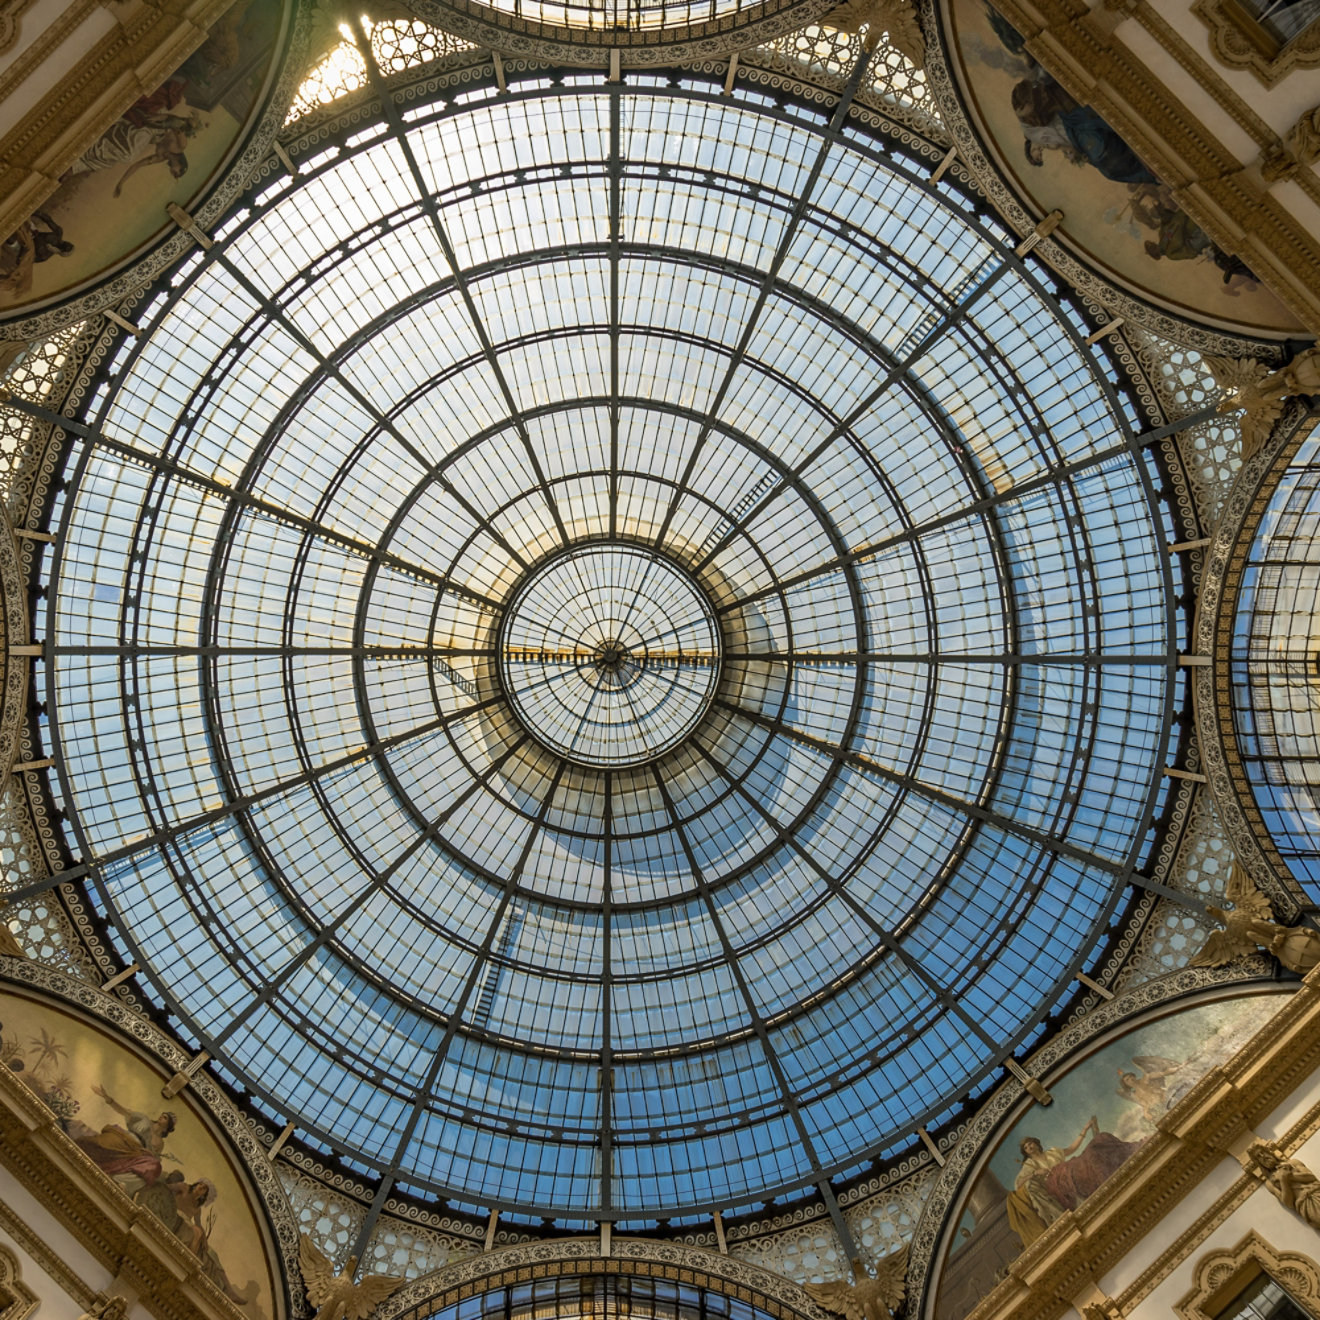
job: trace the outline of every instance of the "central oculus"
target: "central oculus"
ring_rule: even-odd
[[[576,763],[601,768],[627,767],[654,760],[682,742],[703,717],[714,697],[720,669],[720,635],[711,606],[697,583],[678,565],[642,547],[626,543],[594,543],[559,554],[535,568],[515,591],[501,624],[499,656],[501,677],[514,710],[524,727],[549,750]]]

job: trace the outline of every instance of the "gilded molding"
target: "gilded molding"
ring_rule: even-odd
[[[1107,34],[1104,20],[1074,12],[1066,0],[994,0],[995,6],[1024,36],[1026,50],[1078,100],[1091,105],[1169,184],[1180,205],[1225,251],[1242,256],[1255,273],[1308,328],[1320,335],[1320,244],[1244,170],[1243,166],[1130,51]]]
[[[231,0],[197,0],[185,9],[144,7],[105,36],[0,140],[4,203],[0,210],[0,233],[9,234],[58,187],[59,178],[91,143],[141,96],[151,92],[206,39],[208,27],[224,12]]]
[[[7,1249],[0,1245],[0,1320],[27,1320],[40,1304],[40,1298],[21,1280],[18,1258]]]
[[[20,32],[20,24],[22,16],[36,0],[0,0],[0,54],[16,43]],[[4,1320],[4,1313],[0,1313],[0,1320]]]
[[[1295,1252],[1280,1252],[1253,1230],[1231,1249],[1211,1251],[1196,1266],[1194,1287],[1173,1308],[1181,1320],[1212,1320],[1257,1269],[1262,1269],[1282,1284],[1298,1303],[1313,1316],[1320,1316],[1320,1269],[1311,1257]]]
[[[1159,1122],[1159,1131],[1076,1210],[1064,1214],[1016,1258],[1003,1281],[970,1313],[966,1320],[1056,1320],[1075,1298],[1093,1288],[1095,1280],[1114,1267],[1224,1159],[1228,1146],[1271,1114],[1320,1064],[1320,977],[1303,980],[1289,1000],[1237,1055],[1202,1078]],[[1260,1184],[1245,1173],[1226,1196],[1249,1196]],[[965,1161],[957,1181],[961,1185],[972,1161]],[[926,1282],[928,1315],[935,1292]],[[1125,1311],[1131,1307],[1126,1293],[1116,1300]],[[1226,1201],[1210,1213],[1229,1214]]]
[[[1265,30],[1248,10],[1237,0],[1198,0],[1191,9],[1208,27],[1212,47],[1217,57],[1227,66],[1251,71],[1266,87],[1272,87],[1290,73],[1320,65],[1320,25],[1313,24],[1290,41],[1282,45]]]
[[[314,20],[312,5],[294,3],[290,30],[282,36],[282,53],[263,109],[243,141],[236,146],[233,161],[203,199],[190,202],[195,220],[203,227],[211,224],[270,158],[271,143],[275,140],[303,73],[303,60]],[[144,286],[184,256],[194,245],[193,238],[170,224],[145,254],[95,285],[56,304],[52,309],[33,313],[0,313],[0,344],[6,341],[30,342],[51,337],[74,322],[83,321],[109,307],[120,307],[140,293]],[[4,181],[0,171],[0,192]],[[212,0],[223,5],[228,0]]]
[[[95,1292],[46,1242],[31,1230],[26,1221],[0,1199],[0,1227],[81,1307],[86,1308],[92,1303]],[[1,1312],[0,1320],[6,1320]]]
[[[1320,105],[1301,116],[1287,133],[1282,141],[1267,149],[1262,158],[1262,175],[1269,183],[1284,179],[1296,180],[1313,197],[1320,189],[1320,180],[1307,168],[1320,160]]]
[[[24,1172],[10,1164],[11,1155],[21,1155],[37,1182],[27,1184],[66,1217],[81,1214],[78,1197],[90,1197],[86,1224],[69,1226],[93,1251],[127,1251],[124,1240],[138,1235],[149,1241],[163,1240],[163,1256],[144,1258],[144,1269],[153,1264],[188,1282],[184,1299],[175,1310],[155,1312],[163,1320],[244,1320],[243,1314],[198,1268],[198,1261],[184,1245],[91,1164],[58,1127],[54,1115],[7,1070],[0,1070],[0,1160],[25,1182]],[[296,1292],[299,1226],[277,1174],[253,1130],[213,1080],[202,1070],[190,1082],[189,1095],[219,1128],[218,1136],[235,1156],[265,1212],[278,1273],[289,1290],[277,1319],[302,1320],[306,1305],[300,1288]],[[157,1026],[119,997],[31,960],[0,959],[0,984],[26,987],[120,1033],[159,1072],[162,1082],[188,1062],[189,1056]],[[51,1198],[58,1191],[65,1199],[57,1206]],[[41,1178],[52,1180],[46,1189]]]
[[[160,1320],[242,1320],[241,1312],[206,1275],[198,1257],[151,1215],[136,1204],[85,1158],[59,1128],[54,1114],[6,1070],[0,1071],[0,1159],[11,1174],[47,1207],[100,1263],[135,1291],[143,1305]]]

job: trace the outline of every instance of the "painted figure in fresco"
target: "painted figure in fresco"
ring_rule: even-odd
[[[1098,1119],[1093,1116],[1068,1148],[1044,1148],[1040,1140],[1033,1136],[1024,1137],[1020,1144],[1022,1167],[1008,1200],[1009,1224],[1025,1246],[1040,1236],[1051,1223],[1086,1199],[1141,1146],[1142,1142],[1127,1142],[1099,1129]],[[1089,1135],[1093,1138],[1085,1150],[1077,1154]]]
[[[164,1111],[155,1118],[122,1105],[98,1085],[92,1089],[105,1103],[125,1118],[125,1125],[111,1124],[103,1126],[99,1132],[76,1120],[69,1125],[69,1134],[82,1151],[131,1195],[153,1185],[161,1178],[165,1138],[176,1129],[177,1117],[172,1111]]]
[[[1238,258],[1222,251],[1175,201],[1171,192],[1126,142],[1091,106],[1081,104],[1027,53],[1023,37],[987,3],[985,7],[988,22],[1011,62],[1007,65],[1019,78],[1011,90],[1011,103],[1023,136],[1025,157],[1032,167],[1043,167],[1047,151],[1056,150],[1075,165],[1092,167],[1108,180],[1128,186],[1129,200],[1105,215],[1107,219],[1132,225],[1133,238],[1141,236],[1136,226],[1151,232],[1142,242],[1146,255],[1153,261],[1203,260],[1218,267],[1226,292],[1235,295],[1259,287],[1250,269]]]
[[[1073,162],[1088,163],[1111,181],[1134,184],[1153,184],[1159,182],[1122,138],[1090,107],[1081,105],[1055,80],[1038,65],[1033,65],[1030,74],[1012,87],[1012,104],[1027,143],[1027,158],[1034,166],[1043,164],[1042,148],[1059,146]]]
[[[62,226],[46,211],[37,211],[0,244],[0,290],[17,295],[25,293],[31,287],[33,267],[57,256],[66,256],[73,253],[74,245],[65,239]]]
[[[1138,1055],[1131,1060],[1137,1072],[1117,1068],[1118,1078],[1117,1095],[1138,1105],[1145,1119],[1152,1125],[1168,1107],[1169,1097],[1166,1079],[1184,1067],[1183,1063],[1158,1056]]]
[[[189,141],[206,126],[197,110],[187,108],[180,114],[173,109],[145,110],[143,104],[155,98],[143,98],[108,129],[72,166],[64,179],[75,179],[79,176],[121,166],[126,166],[114,190],[114,196],[119,197],[127,180],[139,170],[154,164],[166,164],[173,179],[182,177],[189,168],[185,152]]]

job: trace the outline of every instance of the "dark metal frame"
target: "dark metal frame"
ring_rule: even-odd
[[[295,890],[263,848],[259,835],[248,828],[245,812],[267,798],[286,792],[291,784],[309,785],[315,792],[320,780],[341,766],[372,756],[392,780],[387,758],[382,753],[404,739],[417,736],[418,729],[383,740],[371,722],[370,701],[365,688],[365,660],[395,653],[365,646],[361,638],[369,584],[382,564],[414,575],[427,575],[420,566],[390,556],[381,549],[389,540],[388,530],[377,545],[354,542],[324,525],[322,515],[336,488],[331,484],[312,518],[298,519],[252,495],[251,486],[268,444],[264,443],[254,452],[252,465],[233,488],[208,481],[186,471],[172,457],[146,454],[137,448],[105,436],[97,426],[80,425],[59,417],[57,423],[91,441],[81,452],[71,482],[76,485],[80,480],[96,447],[112,450],[134,463],[145,463],[155,469],[157,478],[168,477],[207,489],[227,501],[226,520],[208,578],[205,640],[197,648],[167,648],[173,654],[196,656],[202,672],[203,689],[210,703],[213,726],[217,733],[224,728],[215,704],[219,692],[217,665],[220,648],[216,642],[214,608],[216,589],[224,575],[232,538],[241,514],[260,514],[296,526],[303,536],[298,567],[290,581],[290,602],[305,564],[309,537],[324,537],[342,544],[351,553],[363,555],[370,564],[366,587],[360,597],[352,648],[354,679],[363,723],[375,736],[362,751],[329,765],[314,766],[301,737],[298,739],[301,772],[296,778],[260,792],[243,796],[221,741],[217,742],[218,758],[231,801],[215,811],[191,821],[163,824],[147,840],[99,856],[87,868],[104,908],[113,916],[114,910],[101,878],[116,863],[143,849],[159,845],[172,866],[177,862],[169,845],[192,830],[208,828],[233,815],[243,824],[251,844],[262,856],[273,878],[298,909]],[[981,799],[973,804],[947,794],[934,793],[910,772],[889,772],[848,750],[851,732],[843,737],[839,746],[825,745],[836,764],[861,763],[869,773],[877,773],[906,790],[929,796],[969,816],[969,828],[957,850],[959,854],[976,833],[972,822],[990,823],[1027,838],[1048,851],[1100,868],[1115,879],[1109,902],[1096,926],[1097,933],[1123,900],[1128,884],[1142,885],[1164,893],[1163,887],[1150,883],[1134,873],[1141,846],[1140,830],[1126,856],[1120,863],[1093,854],[1070,844],[1059,834],[1068,824],[1061,814],[1049,832],[1029,829],[985,804],[993,798],[997,771],[987,780]],[[625,165],[621,157],[620,120],[622,99],[627,90],[617,83],[606,90],[610,101],[610,157],[603,171],[609,187],[609,236],[604,250],[610,265],[610,305],[608,331],[611,343],[610,395],[599,400],[574,400],[571,404],[551,405],[545,412],[561,407],[578,407],[584,403],[601,403],[609,409],[611,435],[611,528],[615,529],[620,472],[618,454],[619,418],[623,409],[634,401],[622,397],[619,377],[619,342],[626,328],[621,324],[619,310],[619,268],[625,253],[658,256],[702,265],[705,259],[695,258],[692,253],[662,251],[639,244],[627,244],[620,238],[620,205]],[[800,303],[807,302],[800,293],[779,285],[778,273],[801,221],[808,215],[811,194],[832,144],[839,138],[853,97],[865,74],[865,58],[854,68],[841,100],[822,136],[822,146],[805,189],[793,202],[788,223],[770,271],[754,273],[763,281],[758,300],[729,363],[721,386],[710,406],[702,415],[697,450],[693,453],[685,477],[690,476],[707,439],[714,431],[730,432],[717,413],[744,357],[759,318],[772,295],[790,298]],[[1156,497],[1141,449],[1177,428],[1158,428],[1139,436],[1128,430],[1126,442],[1104,453],[1061,464],[1035,479],[998,494],[974,486],[976,498],[943,521],[965,519],[969,513],[981,513],[1001,562],[1001,579],[1005,552],[997,511],[1005,504],[1037,489],[1054,488],[1064,499],[1072,476],[1124,455],[1132,456],[1146,491],[1148,503],[1154,504]],[[888,387],[913,388],[907,371],[936,340],[951,332],[971,313],[976,299],[1009,269],[1025,279],[1052,302],[1028,267],[997,241],[1000,263],[935,325],[901,362],[892,362],[880,385],[848,417],[836,420],[831,440],[851,433],[852,425]],[[264,296],[226,255],[228,241],[221,238],[206,259],[220,262],[261,308],[299,341],[300,345],[320,363],[321,370],[353,395],[375,420],[379,430],[387,432],[403,446],[410,447],[388,416],[382,413],[342,375],[335,360],[347,352],[353,341],[341,347],[334,359],[326,359],[282,312],[278,302]],[[952,1012],[987,1047],[987,1061],[971,1085],[977,1084],[1010,1055],[1035,1026],[1025,1028],[1013,1040],[995,1042],[959,1003],[956,996],[917,966],[903,948],[897,936],[871,921],[879,946],[892,952],[930,987],[934,999]],[[504,887],[497,917],[492,922],[479,949],[458,1010],[444,1025],[445,1034],[428,1071],[428,1079],[435,1078],[456,1032],[462,1027],[462,1015],[487,966],[497,967],[491,955],[536,833],[530,832],[519,864],[507,878],[487,877]],[[460,273],[451,281],[471,316],[484,356],[494,372],[509,411],[508,420],[500,425],[512,424],[528,452],[549,507],[555,511],[552,484],[540,469],[526,424],[532,413],[521,411],[501,371],[497,347],[489,340],[468,285],[469,280],[480,279],[486,271]],[[779,1079],[784,1109],[796,1124],[816,1167],[816,1185],[835,1219],[843,1242],[851,1243],[831,1191],[830,1179],[844,1170],[826,1167],[817,1158],[797,1109],[797,1101],[771,1046],[766,1023],[760,1017],[746,983],[740,984],[740,991],[746,1001],[751,1029],[761,1043],[770,1067]],[[1163,744],[1167,747],[1174,700],[1176,658],[1171,649],[1157,656],[1112,657],[1087,652],[1068,656],[1024,656],[1015,644],[994,661],[1004,666],[1006,677],[1026,662],[1044,660],[1050,663],[1068,663],[1091,669],[1115,662],[1149,664],[1166,668],[1169,678]],[[371,61],[367,59],[373,89],[380,102],[383,116],[409,162],[409,168],[423,202],[420,204],[433,225],[443,251],[453,259],[453,249],[444,230],[441,208],[428,192],[416,160],[411,155],[407,134],[392,96]],[[602,1155],[600,1203],[588,1212],[603,1219],[615,1218],[610,1177],[613,1125],[604,1116],[611,1114],[612,1065],[614,1060],[606,1012],[600,1056],[600,1110],[604,1120],[599,1124]],[[336,928],[364,901],[388,881],[388,878],[415,850],[434,839],[448,815],[425,822],[423,832],[387,871],[374,875],[364,890],[334,923],[324,924],[301,955],[303,960],[330,941]],[[396,1178],[414,1179],[399,1164],[428,1100],[429,1085],[423,1085],[413,1098],[408,1125],[398,1143],[395,1159],[386,1168],[358,1245],[365,1241]],[[234,1030],[262,1003],[273,1002],[281,983],[297,968],[289,963],[280,977],[264,985],[259,995],[218,1034],[202,1042],[207,1048],[221,1047]],[[763,513],[766,503],[782,493],[798,487],[800,494],[800,472],[813,461],[810,455],[794,472],[786,472],[755,506],[755,513]],[[134,636],[122,635],[115,650],[127,662],[120,673],[135,666],[138,657],[160,653],[157,648],[142,647]],[[707,881],[699,879],[698,890],[720,931],[730,965],[736,969],[727,932],[722,929]],[[830,309],[812,305],[812,313],[828,320],[855,342],[863,343],[867,339]],[[835,532],[836,544],[840,547],[837,566],[847,569],[860,558],[877,550],[877,545],[850,551]],[[737,708],[742,717],[754,718],[790,737],[812,741],[800,732],[771,717]],[[138,760],[138,771],[157,804],[160,821],[168,820],[153,778],[153,770],[145,759]],[[865,688],[865,668],[860,665],[847,727],[851,731],[856,723]],[[1070,532],[1074,538],[1074,556],[1082,563],[1090,561],[1080,537],[1084,535],[1080,519],[1069,518]],[[1171,566],[1165,564],[1166,599],[1169,601],[1166,633],[1172,639],[1175,634],[1173,626],[1174,593]],[[698,570],[705,566],[728,540],[741,533],[739,523],[734,522],[704,558]],[[48,656],[52,659],[67,653],[70,656],[101,650],[88,647],[51,645]],[[908,528],[885,543],[913,540],[931,529],[930,523]],[[730,791],[750,804],[754,811],[760,807],[737,778],[730,778]],[[413,454],[430,479],[445,485],[442,471],[423,457]],[[509,267],[535,260],[544,261],[556,255],[549,252],[520,255],[507,263],[495,263]],[[299,405],[304,395],[291,399],[280,419],[273,426],[267,440],[277,437],[285,418]],[[287,667],[294,653],[306,653],[306,648],[295,648],[287,635],[279,651]],[[669,804],[674,827],[680,839],[687,839],[665,785],[660,790]],[[149,968],[149,973],[163,1000],[174,1008],[167,985]],[[184,411],[179,439],[200,409],[204,399]],[[1011,722],[1012,685],[1010,685],[999,741],[1002,751],[1003,731]],[[1096,376],[1110,397],[1117,417],[1125,417],[1101,371]],[[667,529],[686,479],[680,479],[663,526]],[[793,826],[768,822],[793,847]],[[59,581],[59,550],[52,565],[51,593],[54,597]],[[822,880],[834,892],[847,897],[840,880],[822,875]],[[116,927],[131,953],[138,953],[131,931]],[[898,164],[899,172],[908,174],[914,186],[928,187],[915,171]],[[478,509],[468,509],[479,525],[483,524],[492,535],[498,535]],[[606,957],[603,992],[606,1005],[611,981],[609,956]],[[1073,961],[1068,978],[1087,960],[1089,945]],[[616,905],[608,890],[600,910],[608,917]],[[875,360],[886,361],[886,356],[877,344],[864,344]],[[1158,791],[1158,783],[1151,786],[1145,805],[1148,818]],[[1014,390],[1016,380],[1008,364],[1002,364],[1006,386]],[[149,535],[154,509],[138,527],[138,536]],[[690,90],[673,89],[672,95],[702,99],[706,94]],[[1081,339],[1070,318],[1060,316],[1075,343]],[[500,601],[478,598],[478,604],[497,613]],[[542,820],[553,798],[553,789],[542,800],[539,816]],[[855,608],[859,602],[856,577],[848,572]],[[963,463],[964,474],[972,481],[978,480],[973,464]],[[449,581],[432,575],[438,590],[454,589]],[[877,1147],[894,1142],[900,1133],[884,1133]],[[792,585],[791,581],[778,582],[767,591],[781,593]],[[864,637],[857,654],[848,654],[850,660],[870,653]],[[371,973],[346,951],[340,951],[369,978]],[[722,775],[726,771],[698,744],[701,755],[713,763]],[[1043,423],[1038,418],[1035,430],[1038,441],[1046,435]],[[628,1219],[647,1216],[647,1210],[629,1209]],[[176,882],[187,885],[186,870],[175,871]],[[746,272],[734,269],[733,263],[722,263],[730,272],[746,278]],[[401,801],[408,801],[396,779],[392,784]],[[827,791],[831,780],[827,779],[816,794],[817,801]],[[83,867],[62,872],[57,880],[70,878]],[[308,1128],[332,1144],[333,1134]],[[563,255],[582,256],[584,249],[565,249]],[[441,1192],[465,1196],[461,1189],[437,1188]],[[499,1038],[503,1047],[518,1048],[517,1042]],[[788,119],[802,121],[796,112],[780,111]],[[136,681],[125,686],[123,695],[128,700]],[[1077,755],[1084,760],[1087,750],[1078,741]],[[139,707],[139,738],[146,734]],[[691,860],[695,876],[702,877],[694,855]],[[65,801],[73,798],[67,781],[64,784]],[[488,1203],[502,1209],[520,1209],[494,1201]],[[562,518],[556,517],[564,539],[568,541]],[[360,857],[365,873],[372,875],[365,858]],[[865,147],[850,139],[850,146],[865,151]],[[857,1161],[865,1160],[869,1152],[858,1152]],[[346,836],[342,842],[352,850],[355,846]],[[1065,987],[1065,980],[1057,985],[1054,997]],[[946,442],[951,440],[951,430],[943,428]],[[58,712],[52,712],[52,725],[58,725]],[[75,815],[73,825],[75,834],[81,834]],[[450,716],[453,720],[468,712],[465,709]],[[513,754],[515,743],[506,749],[505,757]],[[765,189],[751,186],[764,199]],[[921,401],[929,416],[930,400]],[[607,803],[611,776],[606,774]],[[935,658],[914,653],[911,659]],[[413,218],[416,215],[416,205],[407,209]],[[135,573],[140,577],[145,572],[145,563]],[[474,781],[470,792],[475,792],[481,781]],[[327,819],[334,821],[334,813],[326,809]],[[771,1195],[790,1189],[768,1189]],[[923,1122],[935,1117],[934,1112],[923,1116]],[[1007,593],[1006,603],[1012,605],[1012,592]],[[496,765],[484,772],[488,776],[495,772]],[[748,436],[739,437],[745,443],[753,444]],[[290,707],[290,717],[296,721],[296,712]],[[51,730],[58,741],[58,727]],[[1200,419],[1187,419],[1183,426]],[[444,720],[438,720],[436,727],[443,727]],[[261,1094],[261,1088],[253,1086],[254,1092]],[[1010,636],[1015,636],[1010,620]],[[745,606],[747,597],[737,603]],[[371,333],[369,326],[361,334]],[[657,541],[663,541],[663,529]],[[930,688],[926,700],[930,700]]]

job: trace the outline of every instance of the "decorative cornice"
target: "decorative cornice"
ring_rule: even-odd
[[[1023,34],[1026,50],[1080,102],[1091,105],[1171,187],[1180,205],[1225,251],[1241,256],[1254,272],[1313,333],[1320,333],[1320,245],[1301,223],[1268,194],[1263,182],[1250,177],[1240,162],[1125,45],[1112,40],[1103,17],[1079,12],[1068,0],[995,0],[995,7]]]
[[[207,194],[188,203],[196,222],[205,229],[235,199],[270,152],[304,72],[303,59],[313,25],[312,5],[285,0],[291,10],[282,33],[264,106],[242,141],[236,144],[231,160]],[[111,307],[117,308],[180,259],[194,246],[190,236],[167,224],[141,257],[87,289],[67,296],[50,309],[34,313],[23,309],[0,311],[0,348],[6,342],[28,343],[49,338],[62,329]],[[24,200],[20,214],[4,233],[26,218],[55,187],[59,172],[54,173],[41,196]],[[132,49],[121,53],[110,68],[97,74],[97,80],[116,78],[115,68],[135,68]],[[118,108],[105,122],[113,122],[142,92],[133,89],[114,101]],[[87,133],[81,133],[76,147],[62,153],[66,168],[89,143]],[[7,194],[12,183],[0,154],[0,194]],[[184,51],[162,76],[168,76],[189,52]],[[229,0],[207,0],[225,8]],[[25,166],[34,158],[24,149]]]
[[[129,7],[112,29],[51,86],[44,88],[41,98],[0,141],[0,232],[9,233],[58,187],[59,178],[90,145],[141,96],[151,92],[206,40],[209,26],[224,12],[231,0],[164,0],[158,5],[139,4]],[[97,5],[73,4],[44,32],[37,48],[25,54],[21,66],[8,71],[10,87],[39,73],[44,62],[97,11]]]
[[[1072,1302],[1133,1249],[1224,1160],[1228,1145],[1274,1112],[1320,1064],[1320,982],[1308,978],[1238,1054],[1209,1072],[1160,1120],[1157,1133],[1075,1210],[1063,1215],[1017,1257],[1004,1280],[968,1315],[967,1320],[1056,1320]],[[934,1308],[932,1289],[926,1314]]]
[[[1032,253],[1052,267],[1071,287],[1105,313],[1103,320],[1117,317],[1162,339],[1207,353],[1237,356],[1259,355],[1261,340],[1169,311],[1155,303],[1153,294],[1141,293],[1100,274],[1067,243],[1065,226],[1054,236],[1039,242]],[[959,155],[954,170],[984,196],[1007,222],[1025,237],[1041,217],[1027,206],[988,154],[981,135],[972,124],[952,71],[947,27],[948,0],[922,0],[923,26],[927,33],[939,32],[938,41],[929,41],[924,75],[939,108],[940,119]]]
[[[784,1277],[722,1254],[682,1244],[615,1235],[607,1256],[602,1255],[599,1236],[532,1242],[503,1248],[457,1262],[409,1283],[381,1306],[372,1320],[421,1320],[456,1302],[507,1285],[566,1275],[622,1275],[670,1279],[709,1289],[756,1306],[778,1320],[837,1320],[818,1306],[801,1287]]]
[[[1296,70],[1312,68],[1320,63],[1320,29],[1313,24],[1289,41],[1281,44],[1273,38],[1239,0],[1196,0],[1191,9],[1209,28],[1211,44],[1215,54],[1224,64],[1234,68],[1248,68],[1266,87],[1271,87]]]
[[[1223,1313],[1224,1305],[1243,1284],[1254,1268],[1262,1268],[1273,1278],[1284,1285],[1290,1295],[1313,1317],[1320,1316],[1320,1271],[1314,1259],[1301,1253],[1278,1251],[1253,1229],[1231,1249],[1211,1252],[1196,1266],[1194,1286],[1173,1308],[1181,1320],[1208,1320]]]
[[[964,1191],[991,1150],[996,1133],[1029,1109],[1031,1102],[1022,1083],[1011,1079],[991,1095],[968,1125],[960,1142],[949,1154],[932,1190],[910,1246],[908,1316],[933,1316],[937,1281],[936,1274]],[[1023,1065],[1048,1086],[1070,1069],[1078,1051],[1104,1033],[1126,1029],[1153,1010],[1210,990],[1258,985],[1269,964],[1262,956],[1221,968],[1187,968],[1139,985],[1111,1001],[1100,1004],[1026,1060]]]
[[[25,1219],[0,1199],[0,1226],[42,1269],[53,1280],[84,1310],[91,1304],[96,1292],[38,1235],[31,1229]]]
[[[86,1243],[120,1241],[113,1236],[144,1219],[173,1244],[178,1241],[89,1163],[58,1127],[54,1115],[6,1070],[0,1070],[0,1132],[31,1133],[29,1161],[37,1174],[44,1166],[56,1186],[94,1191],[99,1206],[88,1208],[94,1217],[79,1234]],[[281,1281],[293,1294],[276,1298],[276,1305],[293,1320],[301,1320],[305,1303],[298,1286],[298,1224],[277,1175],[252,1129],[204,1070],[193,1077],[188,1091],[193,1103],[211,1119],[257,1195],[254,1199],[264,1208]],[[121,1036],[143,1056],[145,1063],[158,1069],[162,1082],[187,1064],[189,1057],[167,1034],[114,994],[107,994],[50,967],[26,960],[0,957],[0,986],[26,987],[74,1013],[101,1022]],[[222,1305],[219,1311],[157,1313],[163,1320],[242,1320],[242,1313],[202,1274],[210,1300]],[[0,1156],[8,1162],[12,1144],[0,1143]],[[29,1186],[42,1187],[40,1176]]]

